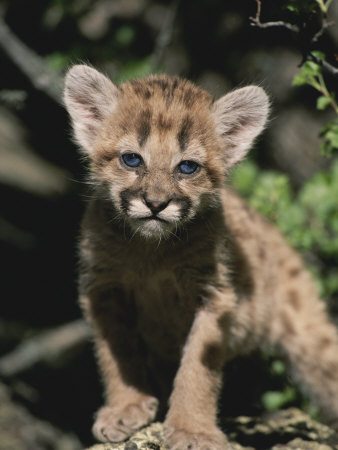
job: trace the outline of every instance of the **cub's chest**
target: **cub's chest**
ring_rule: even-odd
[[[184,288],[173,274],[155,274],[139,281],[138,285],[133,287],[131,292],[136,314],[138,331],[148,346],[159,352],[175,353],[181,349],[192,323],[197,304],[197,300],[192,293],[193,290],[185,292]]]

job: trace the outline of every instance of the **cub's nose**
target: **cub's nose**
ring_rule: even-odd
[[[156,215],[157,214],[166,208],[170,201],[170,198],[169,200],[149,199],[145,197],[144,198],[145,202],[147,206],[151,211],[152,213]]]

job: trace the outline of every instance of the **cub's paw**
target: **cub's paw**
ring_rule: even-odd
[[[193,433],[173,427],[164,425],[164,436],[166,447],[170,450],[230,450],[230,446],[224,434],[217,428],[215,428],[204,433],[202,432]]]
[[[102,442],[118,442],[123,441],[144,425],[146,425],[153,420],[156,414],[158,405],[158,400],[153,397],[149,397],[138,403],[131,403],[122,407],[116,406],[111,407],[107,406],[103,407],[98,411],[94,425],[92,430],[95,437]]]

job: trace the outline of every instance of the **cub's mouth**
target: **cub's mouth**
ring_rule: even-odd
[[[138,220],[144,221],[146,221],[144,222],[153,220],[164,223],[169,223],[169,221],[155,215],[150,216],[142,217],[138,218]]]

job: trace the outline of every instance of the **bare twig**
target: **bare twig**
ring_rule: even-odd
[[[0,375],[8,377],[16,375],[24,371],[29,369],[39,362],[44,362],[50,364],[56,363],[61,360],[71,351],[88,340],[90,333],[88,326],[83,320],[78,320],[40,334],[24,341],[15,349],[10,353],[0,358]]]
[[[20,70],[24,73],[35,88],[43,92],[55,101],[59,103],[61,98],[62,84],[62,78],[57,72],[50,69],[46,64],[44,60],[22,42],[9,28],[0,15],[0,47]]]
[[[260,19],[261,11],[261,2],[260,0],[256,0],[257,6],[256,16],[254,17],[249,17],[249,18],[251,22],[251,26],[256,26],[260,28],[278,27],[282,27],[294,32],[298,33],[300,30],[298,26],[287,22],[281,21],[274,21],[266,22],[262,23]]]
[[[333,21],[327,21],[325,18],[319,31],[315,34],[311,40],[311,43],[316,43],[326,30],[328,28],[335,24],[335,22]]]

